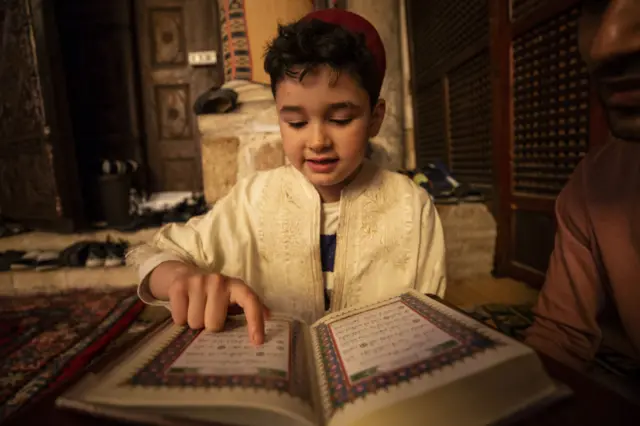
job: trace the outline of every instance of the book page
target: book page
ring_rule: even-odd
[[[325,422],[329,425],[349,424],[372,411],[422,394],[489,368],[504,361],[533,351],[521,345],[516,346],[496,333],[479,329],[475,322],[415,292],[411,291],[371,306],[350,309],[327,316],[310,327]]]
[[[127,406],[162,406],[174,409],[178,407],[238,407],[263,409],[282,412],[297,418],[303,418],[307,424],[315,423],[316,417],[312,393],[308,379],[310,372],[306,348],[304,324],[300,322],[281,315],[275,315],[265,323],[265,343],[259,347],[250,344],[246,322],[243,317],[229,320],[223,332],[213,333],[173,325],[123,362],[98,389],[94,389],[90,398],[93,402]]]
[[[416,363],[440,352],[461,345],[456,339],[426,320],[415,311],[398,301],[364,313],[334,322],[329,327],[339,353],[346,376],[351,384],[356,383],[368,377],[395,370]]]
[[[289,322],[266,322],[265,329],[266,338],[264,345],[257,347],[251,344],[247,336],[247,329],[240,324],[231,327],[224,333],[198,333],[191,343],[168,368],[166,374],[182,376],[189,375],[204,377],[227,376],[247,376],[282,379],[289,379],[291,372],[290,341],[289,336],[291,332]],[[283,386],[285,382],[281,381],[275,386]]]

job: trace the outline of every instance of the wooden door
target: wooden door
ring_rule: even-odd
[[[498,234],[496,252],[496,272],[539,286],[543,283],[553,246],[556,226],[554,212],[555,200],[577,164],[591,147],[607,140],[606,126],[585,66],[579,55],[577,40],[577,22],[579,15],[579,1],[567,0],[490,0],[491,15],[494,161],[498,169],[495,185],[499,190]]]
[[[407,12],[412,68],[412,87],[414,104],[416,165],[420,167],[437,160],[444,162],[458,180],[478,189],[490,191],[493,183],[491,132],[491,93],[489,81],[489,18],[486,0],[407,0]]]
[[[219,29],[217,9],[217,1],[211,0],[136,0],[139,49],[142,78],[143,105],[146,136],[146,148],[149,167],[151,188],[155,191],[173,191],[198,190],[202,189],[201,154],[198,129],[193,105],[198,96],[221,82],[221,59],[218,54],[218,64],[214,66],[202,66],[194,67],[189,65],[189,52],[200,51],[219,51]]]
[[[47,0],[6,0],[0,4],[0,211],[3,216],[39,227],[69,230],[81,223],[83,217],[73,141],[68,114],[65,89],[52,2]]]

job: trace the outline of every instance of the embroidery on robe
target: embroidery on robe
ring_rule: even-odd
[[[350,208],[352,217],[348,222],[361,224],[354,230],[350,230],[352,238],[356,241],[354,245],[355,253],[351,252],[347,263],[355,266],[347,281],[358,284],[358,286],[350,285],[344,289],[343,306],[349,306],[360,302],[363,282],[367,281],[367,277],[388,276],[388,273],[380,273],[380,269],[387,269],[391,265],[400,281],[409,273],[413,275],[414,271],[408,271],[407,265],[412,258],[411,252],[412,246],[406,243],[415,239],[411,232],[420,232],[420,215],[413,210],[415,195],[410,192],[397,190],[404,183],[399,181],[389,172],[379,170],[372,179],[369,185],[361,195],[352,201]],[[414,223],[417,215],[418,223]]]
[[[311,235],[311,226],[313,210],[312,201],[297,181],[299,177],[294,175],[287,166],[272,172],[260,200],[259,239],[259,250],[262,258],[266,258],[264,274],[265,295],[277,305],[270,308],[285,308],[290,313],[310,315],[315,312],[313,287],[315,283],[312,268],[312,247],[306,243]]]

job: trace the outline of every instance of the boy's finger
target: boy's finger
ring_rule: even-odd
[[[186,323],[187,319],[188,297],[186,291],[170,291],[169,298],[169,304],[172,317],[175,324],[179,325],[183,325]]]
[[[191,286],[189,293],[189,299],[187,317],[187,321],[191,329],[201,329],[204,325],[204,313],[206,305],[206,295],[202,286]]]
[[[264,341],[264,308],[257,296],[245,283],[234,280],[229,282],[230,303],[236,303],[243,308],[247,322],[250,339],[254,345],[261,345]]]
[[[223,330],[228,310],[228,296],[226,293],[220,292],[215,283],[210,283],[207,288],[206,302],[206,306],[204,314],[204,326],[209,331],[217,332]]]

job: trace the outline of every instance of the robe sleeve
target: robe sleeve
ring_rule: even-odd
[[[254,240],[253,236],[254,228],[252,217],[252,205],[260,192],[261,182],[254,178],[239,182],[229,193],[215,204],[209,212],[204,215],[192,218],[184,224],[167,224],[158,231],[150,242],[135,247],[127,254],[127,263],[137,269],[139,279],[138,294],[141,300],[147,304],[168,306],[168,302],[155,299],[149,290],[148,278],[151,272],[163,262],[175,260],[194,265],[206,271],[221,273],[231,276],[242,277],[246,259]]]
[[[423,294],[432,294],[437,296],[443,298],[446,290],[446,274],[445,247],[443,231],[441,221],[436,209],[433,203],[429,197],[425,195],[423,199],[420,228],[420,238],[418,254],[417,268],[415,289]]]
[[[563,362],[582,370],[593,358],[601,340],[601,331],[598,325],[597,318],[603,307],[605,295],[601,275],[598,268],[596,259],[590,247],[591,228],[587,213],[583,190],[584,168],[583,161],[559,196],[556,202],[557,229],[554,249],[551,256],[545,282],[534,309],[535,319],[533,325],[527,329],[525,343]]]

